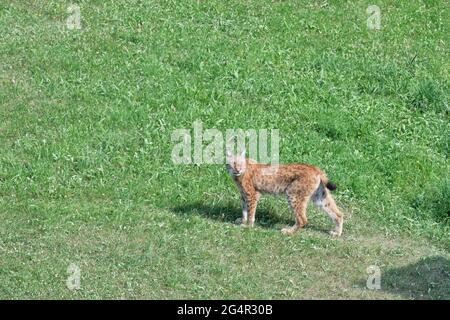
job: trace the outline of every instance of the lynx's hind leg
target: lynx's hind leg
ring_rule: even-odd
[[[341,211],[340,211],[331,195],[330,191],[326,189],[326,187],[321,183],[315,192],[312,197],[313,202],[325,212],[326,212],[329,217],[335,222],[335,229],[330,231],[330,235],[337,237],[341,236],[343,227],[343,215]]]
[[[294,233],[307,224],[306,208],[309,200],[312,193],[315,188],[314,183],[308,183],[297,181],[295,181],[288,189],[286,193],[287,195],[289,205],[294,213],[295,215],[295,225],[281,229],[283,234],[292,234]],[[310,186],[308,189],[308,185]]]
[[[299,230],[300,228],[304,227],[307,223],[306,209],[308,201],[308,197],[302,197],[294,195],[288,195],[288,203],[295,215],[295,224],[290,227],[285,227],[280,231],[284,234],[292,234]]]

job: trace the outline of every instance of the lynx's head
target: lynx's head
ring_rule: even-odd
[[[229,151],[227,151],[226,164],[227,169],[230,175],[237,177],[242,175],[245,171],[246,169],[246,165],[245,150],[238,155],[234,155]]]

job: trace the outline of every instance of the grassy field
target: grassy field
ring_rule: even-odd
[[[68,1],[1,1],[0,7],[0,298],[129,299],[205,298],[308,299],[450,299],[450,185],[449,172],[450,13],[448,1],[244,1],[73,1],[81,7],[81,29],[66,28]],[[336,240],[327,236],[332,222],[319,211],[309,207],[309,225],[295,236],[283,236],[279,229],[294,222],[284,197],[264,197],[258,207],[255,229],[244,229],[233,223],[240,215],[238,192],[222,165],[174,165],[171,159],[173,129],[190,128],[195,120],[202,120],[204,128],[280,129],[280,162],[308,162],[322,167],[339,188],[333,193],[346,217],[343,236]],[[373,3],[381,9],[381,30],[368,30],[366,8]],[[81,284],[79,291],[67,289],[68,266],[74,262],[80,268]],[[366,289],[369,265],[377,265],[381,271],[381,290]]]

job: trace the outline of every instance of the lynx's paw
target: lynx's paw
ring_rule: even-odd
[[[329,230],[329,234],[333,237],[337,238],[341,236],[341,233],[334,231],[336,230],[331,230],[330,232]]]
[[[248,220],[243,220],[242,218],[238,218],[233,222],[237,225],[240,225],[242,227],[246,227],[248,226],[247,221]]]
[[[293,227],[286,227],[281,230],[282,234],[285,235],[291,235],[295,233],[298,229],[296,226],[291,226]]]

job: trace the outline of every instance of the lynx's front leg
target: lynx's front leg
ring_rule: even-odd
[[[246,194],[246,199],[248,211],[249,218],[248,222],[250,227],[252,227],[254,225],[256,209],[260,194],[259,193],[255,191],[256,192],[251,192]]]
[[[248,210],[247,201],[245,196],[242,192],[241,195],[241,202],[242,214],[241,225],[243,225],[247,224],[248,218]]]

